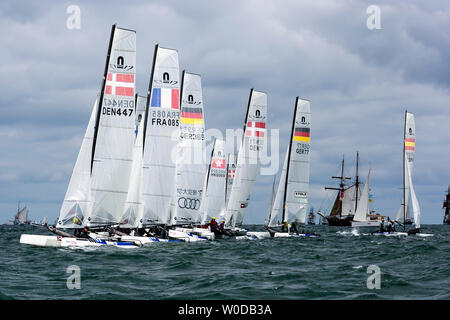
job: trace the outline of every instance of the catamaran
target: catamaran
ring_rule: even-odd
[[[243,130],[243,134],[237,159],[236,170],[233,183],[224,216],[225,220],[225,229],[227,233],[236,236],[244,236],[248,230],[242,228],[243,221],[250,199],[250,197],[259,168],[260,155],[265,145],[265,138],[267,114],[267,94],[251,89],[249,99]]]
[[[296,99],[290,139],[287,149],[279,184],[272,208],[270,211],[266,220],[266,227],[271,237],[283,237],[316,236],[312,233],[299,232],[296,228],[296,225],[300,224],[304,227],[306,223],[309,187],[310,163],[310,135],[311,121],[310,102],[297,97]],[[278,225],[279,214],[281,215],[282,226]],[[251,234],[257,236],[257,234],[253,233]],[[281,231],[277,229],[281,227]]]
[[[61,209],[56,228],[48,228],[58,236],[31,235],[23,234],[19,242],[24,244],[57,247],[113,245],[119,247],[136,247],[142,244],[135,242],[125,242],[118,239],[104,239],[102,234],[91,232],[88,238],[79,238],[59,229],[77,229],[84,228],[99,229],[119,223],[127,193],[132,159],[131,159],[135,137],[135,86],[136,64],[136,31],[120,28],[113,24],[112,28],[100,94],[94,105],[86,132],[75,165]]]
[[[412,171],[414,159],[415,147],[415,122],[413,114],[405,111],[403,154],[403,199],[395,221],[399,224],[403,226],[403,232],[379,232],[375,234],[390,235],[414,235],[423,237],[432,236],[432,234],[428,234],[422,233],[420,224],[421,214],[419,203],[416,196],[412,180]],[[404,222],[408,220],[409,209],[409,197],[411,197],[411,207],[413,212],[414,228],[406,231],[406,225]]]

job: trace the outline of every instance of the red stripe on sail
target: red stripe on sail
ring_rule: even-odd
[[[261,128],[265,128],[265,124],[266,126],[265,122],[248,122],[247,125],[248,127]]]
[[[414,151],[415,149],[415,147],[409,146],[405,146],[405,150],[407,150]]]
[[[116,81],[119,82],[134,83],[134,75],[130,74],[116,74]],[[108,80],[110,80],[109,78]]]
[[[295,134],[295,136],[308,137],[310,137],[310,133],[308,132],[300,132],[296,131]]]
[[[415,142],[415,139],[413,138],[405,138],[405,142]]]
[[[181,117],[186,118],[197,119],[201,119],[203,118],[203,114],[201,113],[183,112],[182,112],[181,115]]]
[[[105,94],[112,94],[112,86],[106,86],[105,90]]]
[[[178,89],[172,89],[172,99],[171,108],[178,109],[179,109],[179,93]]]
[[[127,96],[134,96],[134,88],[124,87],[116,87],[115,93],[116,95]]]

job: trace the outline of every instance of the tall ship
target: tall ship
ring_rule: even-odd
[[[28,210],[26,206],[22,208],[20,208],[20,203],[19,201],[17,212],[14,219],[13,223],[14,225],[25,224],[30,224],[30,222],[28,219]]]
[[[340,176],[332,176],[333,179],[339,179],[339,187],[325,187],[326,190],[333,190],[337,191],[336,197],[332,208],[328,216],[324,216],[330,226],[351,226],[352,221],[358,206],[358,201],[361,197],[361,192],[358,172],[359,160],[359,153],[357,153],[356,164],[356,173],[354,182],[349,185],[345,182],[352,179],[351,177],[344,177],[344,167],[345,163],[344,158],[342,159]]]
[[[445,213],[443,223],[446,224],[450,224],[450,187],[449,185],[447,193],[446,198],[443,203],[443,208],[445,208]]]

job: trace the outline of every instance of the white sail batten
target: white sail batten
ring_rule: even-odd
[[[288,222],[298,222],[304,224],[306,223],[306,218],[308,202],[310,167],[310,135],[311,121],[310,102],[297,98],[297,104],[293,132],[292,132],[290,153],[287,174],[287,182],[285,198],[284,220]]]
[[[205,132],[201,79],[200,75],[183,72],[182,86],[181,90],[182,94],[181,102],[180,131],[179,142],[177,148],[176,164],[175,189],[171,211],[171,225],[190,224],[200,224],[202,219],[201,207],[204,179],[206,171],[206,163],[205,159],[206,155]]]
[[[143,133],[144,121],[141,121],[145,115],[145,111],[140,111],[141,118],[137,123],[137,127],[136,129],[137,135],[134,146],[133,154],[133,158],[128,191],[123,214],[120,223],[121,227],[126,228],[136,228],[139,224],[139,220],[142,215],[143,206],[142,199],[142,192],[143,178],[142,174],[143,158]],[[142,101],[147,98],[138,96],[137,98],[136,105],[142,104]]]
[[[71,177],[67,189],[56,226],[59,228],[81,228],[84,220],[87,216],[89,212],[91,204],[91,163],[92,145],[94,132],[95,120],[97,112],[98,103],[98,99],[96,99],[91,114],[90,118]]]
[[[86,223],[89,226],[95,226],[119,223],[126,199],[131,168],[133,149],[135,137],[135,86],[136,64],[136,31],[124,29],[115,27],[113,31],[105,77],[105,81],[96,121],[96,130],[94,136],[94,144],[91,180],[92,202],[92,209]]]
[[[228,155],[228,165],[227,174],[226,193],[226,200],[225,198],[226,204],[227,204],[229,200],[231,191],[236,171],[236,157],[234,153]]]
[[[174,190],[176,163],[176,151],[179,135],[179,118],[180,114],[179,103],[180,78],[178,52],[173,49],[169,49],[156,46],[149,92],[148,111],[146,115],[146,123],[144,139],[143,178],[143,189],[142,193],[143,213],[139,222],[141,226],[156,224],[168,224],[170,220],[170,206]]]
[[[356,212],[354,216],[353,221],[355,221],[364,222],[368,220],[369,208],[369,201],[370,181],[370,169],[360,198],[358,201],[358,204]]]
[[[280,179],[275,197],[273,204],[272,209],[267,219],[268,225],[270,227],[276,226],[279,218],[280,220],[280,212],[284,198],[286,179],[287,164],[288,160],[289,146],[288,146],[285,154],[285,158],[283,166],[280,177]]]
[[[244,129],[244,135],[239,150],[235,176],[231,190],[226,212],[226,224],[232,227],[241,226],[244,218],[259,168],[259,162],[260,154],[265,144],[265,139],[267,112],[267,96],[265,93],[256,91],[252,89],[250,95],[246,119]]]
[[[216,139],[214,145],[213,150],[208,172],[207,173],[207,178],[205,191],[203,195],[202,206],[202,211],[203,215],[201,223],[204,224],[211,220],[214,217],[220,217],[225,207],[225,193],[227,174],[227,161],[225,151],[225,140]]]

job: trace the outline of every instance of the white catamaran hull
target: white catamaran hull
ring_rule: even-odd
[[[198,235],[198,236],[206,238],[208,240],[213,240],[215,239],[215,235],[213,231],[212,233],[210,230],[202,228],[182,228],[178,227],[174,230],[185,233],[189,235],[190,234]]]
[[[20,239],[20,243],[30,245],[44,247],[97,247],[106,245],[119,247],[124,248],[137,248],[141,246],[136,243],[131,242],[117,241],[109,241],[101,239],[95,239],[75,238],[56,236],[35,235],[29,234],[22,234]]]
[[[281,233],[281,232],[279,233],[274,233],[274,238],[279,238],[296,237],[315,237],[317,236],[313,234],[309,234],[293,233],[285,233],[287,232]]]
[[[247,232],[247,236],[256,238],[257,239],[262,239],[269,238],[271,237],[269,232],[265,231],[267,232]]]
[[[183,232],[171,229],[170,231],[169,229],[169,239],[171,239],[180,240],[186,242],[190,242],[205,241],[208,239],[195,234]]]
[[[380,229],[380,222],[378,221],[352,221],[351,224],[352,227],[364,232],[365,231],[375,231]]]

